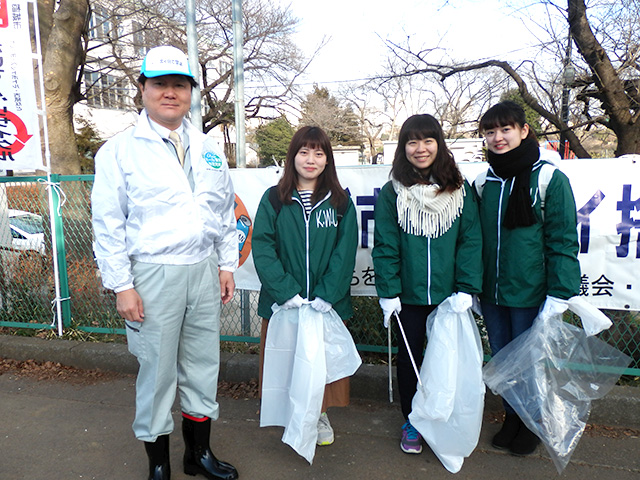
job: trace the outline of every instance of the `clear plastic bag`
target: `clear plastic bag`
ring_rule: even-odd
[[[285,309],[276,308],[270,320],[266,338],[262,388],[262,397],[260,417],[260,426],[285,426],[282,441],[290,446],[311,464],[315,453],[317,437],[317,423],[320,415],[325,385],[342,378],[353,375],[360,365],[361,360],[352,338],[341,319],[333,309],[326,313],[318,312],[307,304],[299,308]]]
[[[481,428],[484,404],[485,388],[482,377],[482,347],[476,324],[470,310],[456,314],[452,309],[448,298],[427,318],[427,330],[428,342],[420,372],[422,387],[419,387],[412,401],[412,411],[409,417],[411,424],[419,431],[434,453],[449,472],[456,473],[461,469],[465,457],[469,456],[477,446]]]
[[[531,327],[498,352],[483,368],[485,384],[496,394],[502,396],[515,410],[527,427],[539,437],[548,451],[559,473],[566,467],[583,433],[590,411],[592,400],[604,397],[612,388],[632,359],[596,337],[587,335],[584,330],[563,321],[561,314],[547,319],[538,316]]]

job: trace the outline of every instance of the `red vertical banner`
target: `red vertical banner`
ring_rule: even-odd
[[[39,118],[35,93],[34,70],[34,55],[32,51],[29,28],[28,0],[0,0],[0,53],[0,170],[44,170],[39,131],[40,131]]]
[[[0,28],[6,28],[8,25],[8,17],[7,0],[0,0]]]

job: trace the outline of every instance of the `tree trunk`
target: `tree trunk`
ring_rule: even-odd
[[[632,125],[626,125],[620,128],[616,131],[618,143],[614,153],[616,157],[626,154],[640,154],[640,125],[636,124]]]
[[[51,30],[53,19],[53,14],[55,6],[55,0],[38,0],[37,3],[39,33],[42,45],[44,45],[48,37]],[[32,45],[33,51],[35,51],[35,35],[33,35],[34,28],[33,15],[33,8],[31,4],[28,5],[30,17],[29,17]],[[42,52],[43,56],[44,52]]]
[[[636,116],[632,115],[632,105],[623,81],[601,44],[597,40],[591,28],[587,14],[587,8],[584,0],[568,0],[568,20],[571,36],[575,42],[580,53],[588,64],[593,73],[596,86],[600,93],[603,108],[610,119],[609,125],[616,135],[619,142],[614,155],[618,156],[628,153],[640,153],[640,122]]]
[[[75,139],[73,124],[73,106],[76,100],[77,86],[77,73],[83,51],[81,41],[82,33],[85,27],[88,10],[88,0],[61,0],[58,8],[53,15],[53,21],[48,38],[43,38],[43,67],[49,141],[51,156],[51,173],[70,174],[80,174],[80,161]]]

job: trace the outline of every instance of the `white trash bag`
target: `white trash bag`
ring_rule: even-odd
[[[561,314],[545,319],[537,316],[532,326],[500,350],[484,367],[484,380],[488,387],[512,406],[526,426],[539,437],[549,453],[559,473],[566,467],[583,433],[590,411],[592,400],[604,397],[611,389],[632,359],[596,337],[588,335],[583,329],[564,322]],[[574,299],[569,301],[569,309],[590,314],[589,309],[579,302],[577,308]],[[601,322],[599,326],[591,324],[590,333],[605,325]],[[583,325],[591,323],[583,318]]]
[[[286,309],[274,308],[274,313],[269,322],[265,345],[260,426],[285,426],[282,441],[290,446],[311,464],[315,453],[317,437],[317,424],[320,414],[326,384],[354,374],[361,364],[361,360],[351,336],[341,319],[332,308],[327,314],[318,312],[306,303],[300,308]]]
[[[445,299],[427,319],[427,335],[428,341],[420,373],[420,378],[423,386],[417,390],[412,402],[412,411],[409,417],[410,422],[420,433],[446,469],[455,474],[461,469],[464,459],[470,455],[477,445],[481,429],[484,404],[485,388],[482,377],[482,345],[475,321],[470,310],[457,314],[451,309],[450,299]]]
[[[593,336],[611,327],[612,323],[610,319],[594,306],[590,304],[582,297],[578,296],[574,296],[568,300],[568,309],[572,311],[578,316],[580,317],[584,330],[588,336]]]

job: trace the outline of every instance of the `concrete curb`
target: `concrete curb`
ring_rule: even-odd
[[[138,367],[136,359],[129,353],[126,345],[62,340],[47,340],[34,337],[27,337],[0,335],[0,357],[23,361],[31,359],[40,362],[50,361],[77,368],[90,370],[95,369],[135,375]],[[624,386],[616,386],[605,398],[593,402],[589,422],[595,424],[633,428],[640,428],[640,388]],[[352,397],[376,401],[388,401],[388,370],[387,366],[363,364],[351,380],[351,393]],[[244,382],[258,378],[258,355],[221,352],[220,380],[231,382]],[[484,407],[488,411],[501,411],[501,401],[488,390]],[[398,402],[394,371],[394,402]]]

